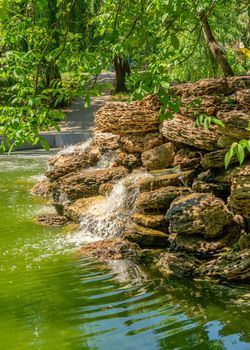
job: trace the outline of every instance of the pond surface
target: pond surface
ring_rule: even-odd
[[[250,350],[249,293],[249,286],[220,286],[199,281],[195,282],[163,278],[154,272],[120,261],[107,265],[79,256],[77,252],[81,239],[77,233],[70,233],[68,228],[47,228],[35,224],[34,220],[38,214],[51,209],[44,200],[33,197],[30,193],[31,187],[44,172],[46,160],[46,156],[39,152],[33,155],[25,154],[0,157],[0,349],[7,350],[31,350],[98,349],[105,350],[146,349],[215,349]]]

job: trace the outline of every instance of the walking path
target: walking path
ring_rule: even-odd
[[[84,105],[84,97],[79,97],[74,100],[69,107],[63,110],[65,112],[66,118],[60,125],[62,130],[59,132],[42,132],[41,136],[47,141],[51,148],[57,148],[84,141],[88,139],[92,136],[93,127],[94,123],[94,115],[97,110],[104,104],[109,97],[108,93],[101,96],[95,96],[91,97],[91,103],[89,107],[85,108]],[[114,73],[103,73],[98,77],[98,82],[105,82],[114,83]],[[41,145],[39,143],[34,147],[28,144],[24,144],[19,150],[31,149],[36,148],[41,148]]]

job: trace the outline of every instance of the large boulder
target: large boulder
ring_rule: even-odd
[[[203,126],[196,128],[194,119],[180,114],[175,114],[173,118],[169,120],[165,120],[162,125],[161,130],[162,135],[168,140],[173,142],[182,143],[191,146],[193,146],[199,149],[211,151],[217,149],[217,142],[220,135],[216,126],[210,127],[210,130],[205,130]]]
[[[231,77],[225,78],[213,78],[203,79],[198,81],[194,83],[190,83],[180,84],[172,87],[173,91],[179,96],[183,98],[187,98],[191,96],[195,96],[195,97],[207,95],[218,95],[216,96],[224,95],[228,96],[234,93],[239,90],[246,89],[250,89],[250,76],[246,75],[246,76]]]
[[[231,223],[233,218],[232,214],[228,209],[222,200],[211,194],[193,193],[178,198],[173,201],[166,215],[167,220],[170,222],[170,231],[174,233],[186,235],[196,235],[198,234],[207,238],[212,238],[217,237],[222,233],[225,226]]]
[[[236,169],[233,173],[231,190],[231,194],[229,200],[230,205],[233,211],[237,213],[241,214],[246,218],[250,218],[250,165],[246,165],[241,168]]]
[[[170,142],[156,147],[142,153],[141,157],[143,166],[149,170],[160,169],[166,168],[170,166],[173,163],[176,150],[174,145]]]
[[[98,130],[102,132],[110,132],[114,134],[122,135],[131,134],[144,134],[148,132],[154,132],[158,131],[160,121],[159,120],[159,115],[158,111],[154,111],[150,109],[143,109],[133,104],[129,104],[124,102],[107,102],[102,108],[98,110],[95,116],[95,125]]]
[[[201,164],[205,169],[214,168],[224,168],[225,166],[225,156],[229,148],[224,148],[226,149],[222,149],[207,153],[206,153],[202,159]],[[237,158],[234,156],[233,156],[230,161],[230,165],[234,164],[238,162]]]
[[[188,188],[186,187],[181,187],[167,186],[169,187],[165,187],[151,191],[142,193],[137,197],[135,204],[137,210],[162,210],[162,209],[166,211],[169,207],[172,201],[176,198],[190,193],[192,191]]]
[[[74,174],[70,174],[60,179],[60,182],[56,182],[52,183],[50,189],[54,195],[54,200],[60,202],[60,197],[63,201],[64,198],[70,201],[74,201],[79,198],[86,197],[95,196],[98,194],[100,186],[104,183],[108,182],[112,180],[117,180],[121,178],[127,174],[127,169],[123,167],[115,167],[111,168],[88,170],[82,171]]]
[[[171,169],[167,170],[152,171],[144,177],[139,179],[133,185],[139,188],[139,192],[144,192],[158,189],[163,187],[172,186],[187,186],[191,183],[195,175],[194,170],[179,171],[175,171]]]
[[[221,128],[221,133],[227,136],[233,137],[239,139],[250,138],[250,132],[247,128],[250,121],[250,113],[244,113],[240,111],[234,110],[227,112],[222,111],[217,114],[217,117],[224,123],[225,127]]]
[[[122,147],[126,152],[131,153],[142,153],[162,144],[163,143],[163,139],[162,135],[160,135],[158,131],[153,133],[141,134],[137,134],[135,135],[131,134],[125,135],[121,137],[121,141]]]
[[[82,145],[74,146],[64,150],[60,152],[54,157],[49,160],[48,164],[48,168],[46,174],[47,177],[53,180],[71,173],[84,169],[88,167],[93,166],[101,159],[101,153],[99,148],[90,143],[83,143]]]

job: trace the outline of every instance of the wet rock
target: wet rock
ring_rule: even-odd
[[[202,155],[202,153],[200,152],[194,151],[189,148],[185,147],[187,148],[182,148],[179,150],[178,151],[175,156],[173,166],[180,166],[181,169],[194,169],[198,167],[199,167],[201,161]]]
[[[142,213],[134,213],[132,216],[132,218],[133,222],[134,222],[145,227],[153,228],[166,227],[167,225],[166,218],[165,220],[165,215],[161,214],[152,213],[148,214]]]
[[[96,130],[94,134],[93,143],[99,148],[102,153],[111,150],[115,150],[119,148],[121,146],[120,141],[120,137],[119,135],[115,135],[111,133],[105,133],[99,132]]]
[[[181,253],[177,253],[165,252],[161,254],[160,253],[160,257],[157,266],[162,274],[167,277],[173,275],[179,277],[187,277],[192,276],[195,270],[199,265],[199,261],[193,256]]]
[[[233,172],[232,179],[231,194],[229,200],[230,207],[237,213],[241,214],[246,218],[250,218],[250,165],[245,165],[245,166],[238,168]]]
[[[143,109],[139,108],[136,104],[129,104],[122,102],[108,102],[99,110],[98,110],[95,116],[95,124],[96,128],[102,132],[110,132],[114,134],[122,135],[131,134],[143,134],[147,132],[154,132],[158,131],[160,121],[159,120],[159,115],[158,111],[154,111],[151,109]]]
[[[250,121],[250,113],[244,113],[240,111],[232,110],[233,111],[225,112],[218,112],[217,117],[222,121],[223,121],[225,127],[220,130],[222,134],[235,138],[242,139],[246,139],[250,138],[250,131],[246,130]]]
[[[169,245],[168,236],[167,234],[161,231],[149,228],[144,227],[139,225],[133,224],[128,229],[123,236],[123,240],[124,239],[137,244],[142,247],[165,247]]]
[[[142,153],[141,157],[143,166],[149,170],[160,169],[166,168],[170,166],[173,163],[176,150],[173,144],[171,143],[168,143],[161,145],[151,149]]]
[[[139,179],[135,185],[138,186],[140,192],[144,192],[158,189],[162,187],[173,186],[185,186],[189,185],[192,181],[195,175],[194,171],[193,170],[181,171],[173,169],[173,171],[172,172],[170,168],[169,170],[163,170],[153,171],[149,173],[150,174],[141,179]]]
[[[174,233],[186,235],[193,235],[198,234],[207,238],[211,238],[219,236],[222,232],[224,227],[232,222],[232,215],[222,200],[210,194],[192,193],[178,198],[173,201],[166,215],[167,220],[170,222],[170,231]]]
[[[60,195],[62,201],[64,195],[68,200],[73,201],[79,198],[93,196],[97,195],[99,191],[100,186],[104,183],[109,182],[112,180],[117,180],[121,178],[127,174],[127,170],[123,167],[115,167],[111,168],[92,170],[87,170],[63,177],[59,183],[52,185],[52,190],[55,189],[55,196],[58,203],[60,200]]]
[[[67,150],[60,152],[54,157],[50,159],[46,175],[49,179],[53,179],[53,180],[66,175],[94,165],[101,159],[101,153],[99,148],[95,147],[91,144],[85,148],[84,143],[82,149],[81,146],[74,148],[72,152],[67,152]]]
[[[201,267],[197,269],[196,273],[202,276],[206,276],[215,279],[221,279],[231,281],[250,281],[250,249],[246,249],[238,252],[233,252],[226,254],[224,254],[217,258],[205,264],[201,265]]]
[[[209,130],[205,130],[204,127],[196,128],[195,125],[195,120],[189,117],[178,114],[175,114],[173,119],[164,121],[161,128],[161,132],[164,137],[170,141],[185,144],[189,146],[193,146],[199,149],[211,151],[217,149],[217,142],[220,135],[216,126],[212,126]]]
[[[62,226],[68,223],[69,223],[69,219],[66,216],[54,214],[55,213],[47,213],[39,215],[39,216],[36,221],[39,224],[46,226]]]
[[[45,178],[40,181],[33,187],[32,191],[31,191],[33,195],[35,195],[43,197],[49,197],[49,180],[46,178]]]
[[[114,185],[115,184],[109,183],[105,183],[101,185],[99,189],[99,194],[103,196],[106,196],[110,194],[113,189]]]
[[[162,209],[166,211],[169,207],[173,200],[178,197],[187,194],[188,194],[192,191],[189,188],[185,187],[181,187],[167,186],[169,187],[164,187],[156,190],[142,193],[138,196],[136,200],[135,205],[138,210],[160,210]]]
[[[161,135],[157,132],[153,133],[149,133],[140,135],[140,134],[137,135],[129,134],[121,137],[121,141],[123,149],[127,152],[130,153],[142,153],[153,148],[162,144],[163,143],[163,139]]]
[[[105,201],[105,197],[100,195],[88,198],[81,198],[77,200],[72,204],[64,207],[64,215],[66,216],[75,222],[80,222],[80,220],[83,215],[90,214],[98,214],[96,213],[95,212],[95,205],[99,204]]]
[[[232,247],[237,245],[241,232],[240,228],[235,224],[232,226],[224,228],[225,236],[218,239],[208,240],[198,235],[189,235],[189,236],[181,234],[177,234],[172,241],[172,245],[175,249],[183,251],[189,252],[198,257],[203,259],[208,258],[217,253],[222,251],[229,251]]]
[[[131,242],[125,241],[118,239],[110,239],[108,240],[104,240],[91,243],[83,246],[80,251],[81,255],[92,257],[100,261],[118,260],[125,259],[134,260],[138,258],[139,254],[139,246]]]

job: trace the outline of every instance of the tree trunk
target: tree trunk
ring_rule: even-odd
[[[126,76],[130,74],[130,68],[129,63],[127,59],[120,56],[116,56],[114,60],[114,65],[116,76],[116,82],[115,91],[118,92],[124,92],[127,90],[125,82],[126,78]]]
[[[219,45],[216,40],[213,34],[207,18],[205,14],[204,13],[200,15],[200,19],[202,23],[202,29],[204,37],[205,40],[214,57],[220,66],[225,76],[231,76],[235,75],[229,63],[223,50]]]

